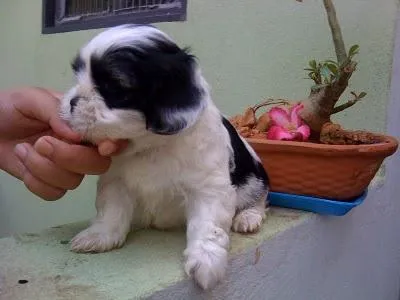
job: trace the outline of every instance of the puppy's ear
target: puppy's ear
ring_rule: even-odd
[[[166,109],[155,109],[150,112],[146,114],[146,125],[147,129],[157,134],[164,135],[171,135],[176,134],[187,128],[192,126],[197,120],[201,112],[202,108],[200,105],[194,107],[185,109],[181,108],[177,109],[176,108]]]
[[[187,128],[192,126],[198,119],[205,105],[203,97],[204,87],[200,87],[196,77],[196,63],[191,55],[187,54],[185,50],[180,50],[176,53],[158,53],[152,60],[154,68],[152,89],[146,107],[145,113],[147,129],[157,134],[166,135],[170,135],[178,133]]]
[[[205,105],[204,95],[206,88],[200,83],[196,73],[198,68],[194,57],[185,49],[181,49],[174,43],[157,35],[151,42],[136,41],[132,46],[116,47],[109,50],[99,57],[93,56],[91,60],[91,68],[94,84],[109,108],[122,109],[132,109],[142,112],[145,118],[147,129],[157,134],[166,135],[176,134],[193,125],[198,119]]]

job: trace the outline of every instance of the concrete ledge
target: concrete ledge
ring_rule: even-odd
[[[147,297],[168,287],[182,285],[191,293],[199,293],[198,288],[185,278],[182,269],[182,254],[185,244],[185,237],[184,232],[163,232],[150,230],[134,232],[130,235],[126,246],[121,249],[102,254],[77,254],[70,252],[68,242],[73,236],[87,225],[86,222],[55,227],[38,234],[31,233],[0,239],[0,299],[5,300],[22,300],[94,299],[98,300],[103,299],[135,299]],[[243,267],[258,268],[257,264],[264,254],[260,252],[259,247],[274,236],[302,223],[313,215],[312,214],[284,209],[272,208],[260,233],[253,235],[232,234],[231,261],[244,253],[251,253],[249,257],[244,263]],[[27,280],[27,283],[19,283],[20,280]],[[174,295],[171,299],[177,299]]]
[[[256,248],[251,247],[246,251],[232,257],[230,264],[230,270],[226,281],[210,293],[205,294],[194,288],[191,284],[180,283],[152,295],[149,299],[221,299],[294,300],[398,300],[400,271],[400,237],[397,232],[400,227],[400,202],[398,198],[392,198],[393,188],[398,190],[397,186],[386,183],[380,187],[371,189],[363,204],[342,217],[335,217],[314,215],[300,224],[289,229],[273,238],[262,243]],[[254,259],[258,254],[260,259]]]
[[[269,217],[259,233],[255,235],[232,235],[229,270],[226,279],[215,290],[205,293],[184,277],[181,263],[185,240],[184,231],[164,232],[150,230],[140,231],[131,234],[125,248],[102,254],[76,254],[69,251],[68,239],[88,224],[81,223],[65,225],[47,230],[39,234],[26,234],[0,239],[0,300],[34,300],[111,299],[115,300],[140,299],[197,299],[314,300],[357,300],[398,299],[400,278],[400,238],[397,231],[400,226],[400,201],[392,196],[398,195],[399,189],[390,179],[383,184],[372,188],[364,203],[343,217],[330,217],[277,208],[272,208]],[[389,178],[398,178],[398,168],[389,168]]]

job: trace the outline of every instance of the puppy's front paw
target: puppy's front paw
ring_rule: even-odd
[[[97,223],[84,230],[74,237],[71,241],[71,250],[75,252],[105,252],[117,248],[121,247],[124,243],[127,235],[122,233],[117,230],[112,230],[103,224]]]
[[[253,233],[259,230],[265,217],[265,212],[260,210],[256,208],[249,208],[251,209],[246,209],[238,213],[234,218],[232,226],[233,231],[241,233]]]
[[[204,241],[197,244],[186,249],[184,253],[186,259],[185,266],[185,270],[188,276],[192,277],[201,288],[206,289],[213,288],[224,276],[226,271],[228,254],[226,249],[211,241]]]

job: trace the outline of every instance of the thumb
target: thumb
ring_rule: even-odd
[[[49,125],[56,135],[72,141],[79,141],[81,137],[70,128],[65,122],[61,120],[59,113],[59,107],[60,101],[55,92],[50,92],[42,88],[28,88],[23,91],[16,91],[11,94],[11,98],[13,101],[16,109],[23,115],[28,118],[38,120]]]

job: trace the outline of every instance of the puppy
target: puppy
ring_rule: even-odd
[[[221,114],[211,99],[210,90],[194,57],[187,50],[179,48],[166,34],[151,26],[124,25],[109,29],[99,34],[80,50],[72,65],[78,83],[66,93],[61,104],[61,116],[76,131],[82,134],[86,140],[95,143],[103,138],[128,139],[130,143],[127,149],[113,159],[110,169],[99,178],[96,201],[97,215],[90,227],[76,235],[71,242],[72,250],[78,252],[104,252],[123,245],[131,229],[149,227],[161,229],[167,229],[186,225],[187,246],[184,252],[186,273],[205,289],[211,288],[223,278],[227,265],[230,229],[242,233],[258,231],[265,216],[268,181],[267,175],[254,151],[238,134],[232,125]]]

